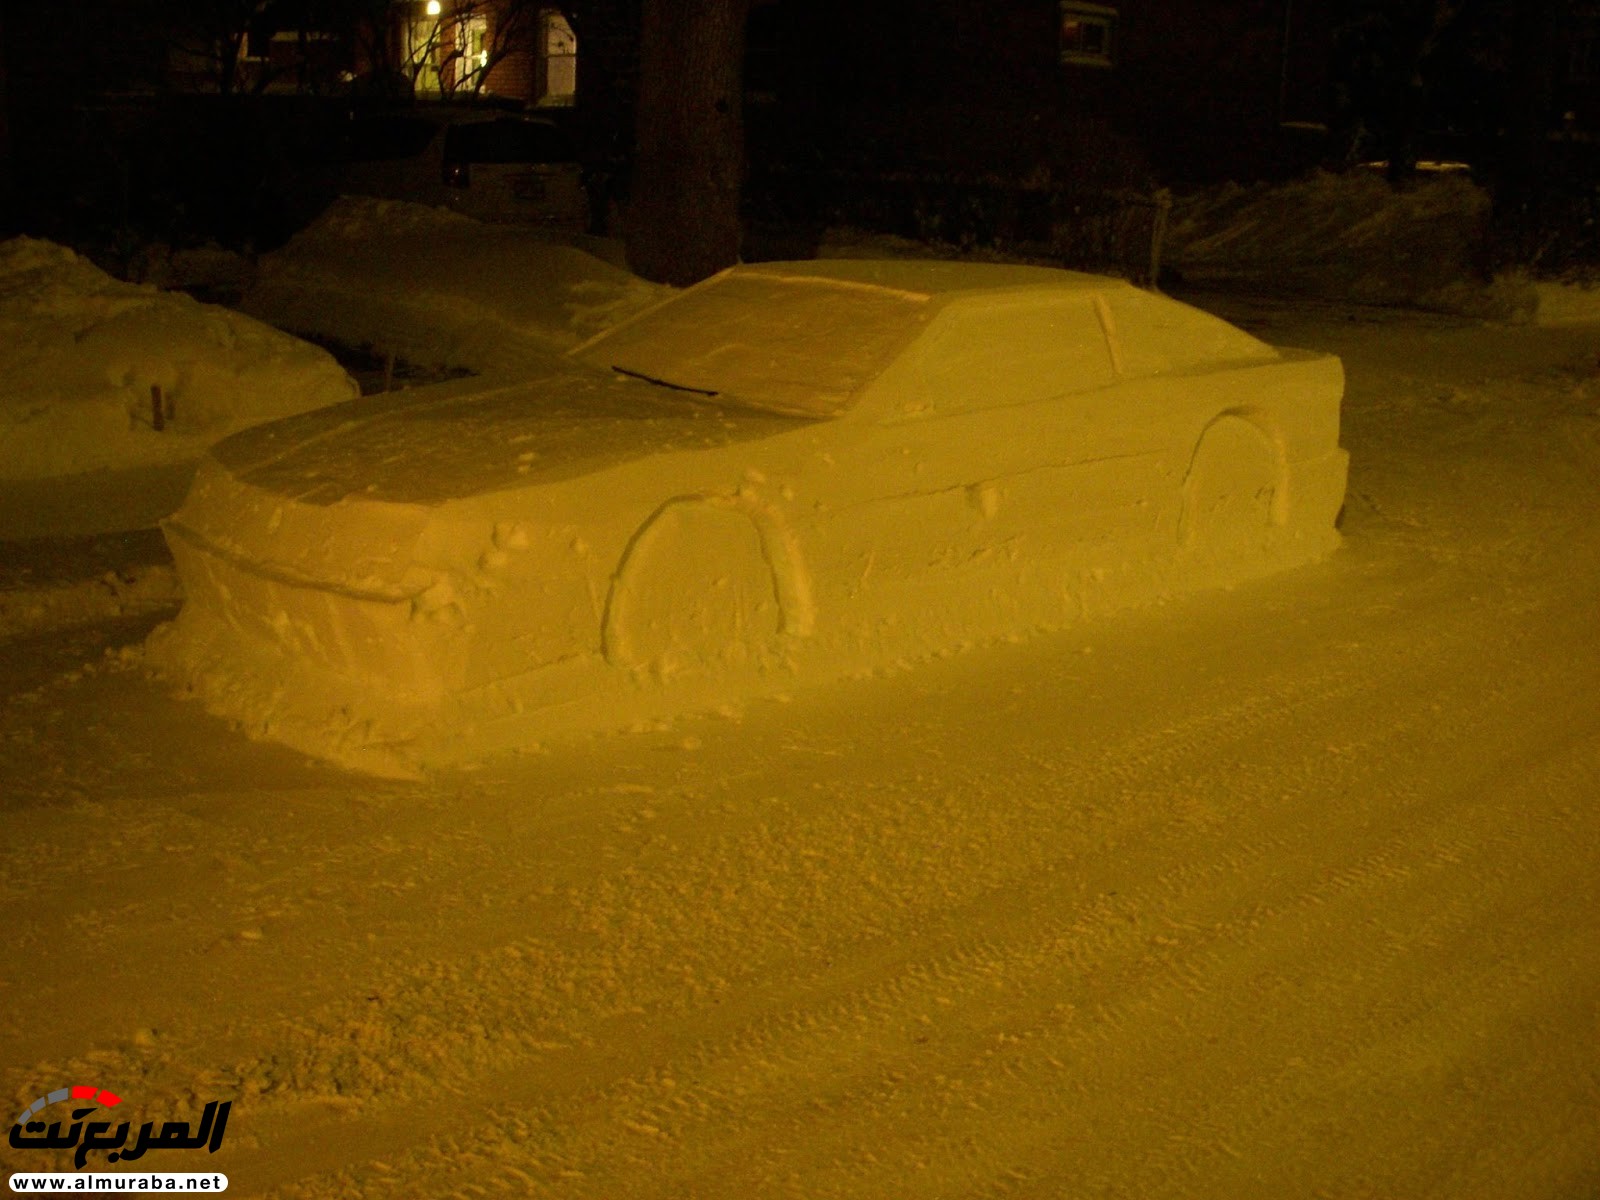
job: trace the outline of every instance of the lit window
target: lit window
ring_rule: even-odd
[[[487,17],[480,15],[466,15],[458,18],[454,28],[455,43],[454,72],[456,88],[478,90],[483,86],[488,60],[489,35]]]
[[[1062,0],[1060,29],[1061,61],[1068,64],[1108,67],[1112,65],[1113,35],[1117,12],[1115,8],[1101,5]]]
[[[546,103],[571,103],[576,93],[576,38],[566,18],[558,10],[548,9],[541,12],[542,38],[542,55],[544,63],[544,85],[541,100]]]

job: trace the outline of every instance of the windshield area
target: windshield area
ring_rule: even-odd
[[[828,279],[750,273],[723,275],[592,341],[575,355],[592,366],[744,406],[793,416],[836,417],[923,327],[928,299],[916,294]]]

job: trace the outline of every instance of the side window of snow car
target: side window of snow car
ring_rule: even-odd
[[[940,317],[926,339],[919,372],[930,411],[953,412],[1023,403],[1106,386],[1116,378],[1103,328],[1087,295],[1047,299],[980,296],[954,305]]]

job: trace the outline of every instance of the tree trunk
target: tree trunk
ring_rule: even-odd
[[[4,23],[4,7],[0,4],[0,237],[7,237],[13,232],[14,208],[13,188],[14,170],[11,133],[11,96],[6,59],[7,54]]]
[[[639,90],[635,129],[636,151],[626,229],[628,261],[633,270],[647,279],[685,287],[737,262],[740,244],[740,195],[743,171],[742,67],[747,0],[644,0],[642,7]]]
[[[1518,0],[1513,11],[1508,109],[1506,115],[1506,141],[1498,199],[1508,208],[1522,208],[1535,202],[1543,184],[1547,153],[1547,140],[1554,94],[1552,68],[1556,53],[1556,5],[1554,0]]]
[[[1387,101],[1387,124],[1383,151],[1388,163],[1386,174],[1390,184],[1401,185],[1414,181],[1417,172],[1418,140],[1424,114],[1425,92],[1424,65],[1442,28],[1453,18],[1453,11],[1441,0],[1413,0],[1390,18],[1394,49]]]
[[[624,205],[633,152],[633,114],[636,108],[638,9],[637,0],[585,0],[567,5],[566,14],[576,36],[579,49],[576,64],[576,105],[585,184],[590,206],[589,233],[604,237],[621,233],[617,218]]]

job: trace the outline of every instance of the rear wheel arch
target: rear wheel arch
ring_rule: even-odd
[[[1289,473],[1285,439],[1273,417],[1257,407],[1241,406],[1225,410],[1212,417],[1201,430],[1191,452],[1182,483],[1178,533],[1179,547],[1193,548],[1217,537],[1228,538],[1258,531],[1264,534],[1287,525],[1290,517]]]

